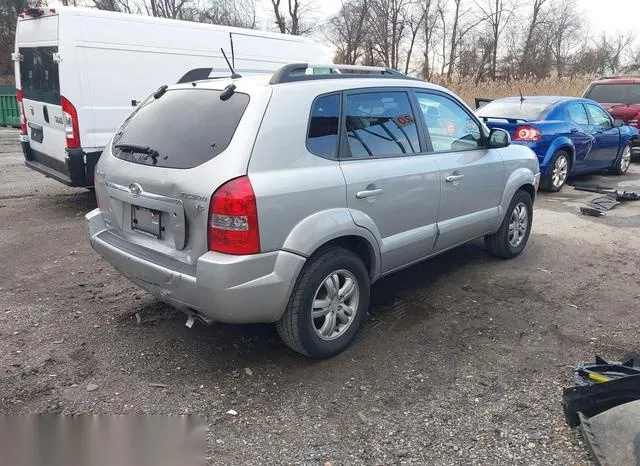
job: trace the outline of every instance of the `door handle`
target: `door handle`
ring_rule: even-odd
[[[359,199],[363,199],[371,197],[376,196],[382,193],[384,191],[381,189],[368,189],[366,190],[357,192],[356,194],[356,198]]]
[[[446,180],[447,183],[453,183],[462,180],[464,177],[464,175],[458,174],[456,175],[451,175],[447,176],[445,180]]]

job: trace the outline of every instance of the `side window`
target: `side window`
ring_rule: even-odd
[[[421,151],[415,120],[407,92],[399,91],[354,94],[346,97],[346,119],[345,123],[348,142],[352,157],[387,156],[413,154]]]
[[[335,95],[321,96],[315,100],[312,107],[307,139],[307,147],[309,151],[317,155],[325,157],[336,157],[337,153],[340,109],[340,95]]]
[[[612,127],[611,119],[607,112],[606,112],[601,108],[591,104],[587,104],[588,111],[591,118],[591,124],[594,126],[599,126]]]
[[[482,147],[482,134],[479,124],[458,104],[452,100],[442,95],[420,92],[416,93],[419,105],[422,110],[434,152],[444,152],[476,149]]]
[[[588,117],[585,109],[582,104],[572,104],[567,107],[570,119],[575,123],[581,125],[589,125]]]

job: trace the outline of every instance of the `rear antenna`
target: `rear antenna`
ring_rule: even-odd
[[[235,68],[235,54],[234,49],[233,36],[231,32],[229,34],[230,39],[231,53],[232,56],[231,61],[234,68]]]
[[[524,103],[525,99],[523,96],[522,91],[521,89],[520,91],[520,101],[521,105]]]
[[[237,79],[242,77],[242,76],[236,73],[232,65],[229,61],[223,48],[221,48],[221,51],[226,62],[228,66],[232,73],[231,78],[233,79]]]

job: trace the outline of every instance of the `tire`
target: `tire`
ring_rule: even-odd
[[[285,344],[295,351],[311,358],[326,358],[336,355],[346,349],[354,340],[365,318],[369,305],[370,285],[369,274],[362,260],[349,250],[337,246],[323,250],[311,258],[302,270],[284,314],[276,324],[278,332]],[[339,293],[347,288],[347,278],[355,284],[346,298],[342,299]],[[339,284],[337,288],[333,285],[336,276]],[[334,289],[338,290],[338,294],[331,299]],[[317,317],[312,319],[312,313],[315,309]]]
[[[629,168],[631,161],[631,146],[627,144],[623,149],[620,157],[616,160],[615,165],[612,170],[613,173],[619,176],[626,174]]]
[[[485,237],[485,246],[490,253],[496,256],[504,258],[512,258],[518,256],[524,249],[528,241],[531,230],[533,217],[532,199],[530,194],[523,190],[518,190],[514,196],[510,204],[499,230],[494,234]],[[512,230],[516,232],[517,237],[511,233]]]
[[[551,192],[557,192],[561,190],[565,184],[569,175],[571,167],[571,159],[569,153],[563,150],[559,150],[554,156],[541,182],[541,188],[546,191]]]

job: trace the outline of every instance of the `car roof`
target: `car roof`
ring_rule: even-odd
[[[517,101],[519,102],[522,98],[526,102],[546,103],[551,105],[570,100],[581,100],[576,98],[567,96],[522,96],[524,97],[516,96],[511,97],[507,97],[494,100],[497,101]]]
[[[635,84],[640,83],[640,76],[612,76],[610,77],[604,77],[594,81],[592,84]]]

